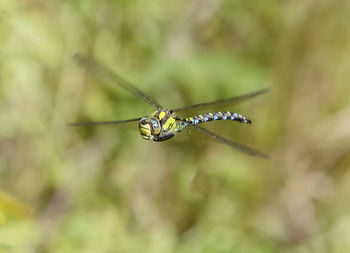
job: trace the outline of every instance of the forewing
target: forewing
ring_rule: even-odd
[[[68,123],[67,125],[72,127],[83,126],[101,125],[121,124],[131,122],[139,121],[142,119],[140,118],[133,118],[135,119],[121,120],[115,121],[111,121],[93,122],[86,122]]]
[[[130,92],[130,93],[156,108],[161,110],[162,106],[158,102],[151,97],[147,95],[143,92],[124,79],[120,76],[98,63],[94,60],[85,56],[78,54],[74,55],[75,61],[83,68],[94,75],[100,78],[117,86],[119,86]]]

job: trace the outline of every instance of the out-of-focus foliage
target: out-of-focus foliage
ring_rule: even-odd
[[[176,252],[180,253],[211,252],[350,252],[350,70],[350,1],[309,0],[280,1],[206,0],[177,1],[83,0],[62,1],[32,0],[0,0],[0,252]],[[90,55],[119,73],[169,108],[229,97],[271,86],[271,93],[232,107],[215,109],[231,109],[253,120],[251,127],[228,121],[206,124],[209,128],[227,137],[270,153],[273,159],[266,161],[245,155],[221,144],[185,134],[163,143],[146,142],[140,137],[136,124],[83,128],[67,128],[66,122],[126,119],[150,114],[154,109],[122,90],[100,81],[76,66],[71,59],[76,52]]]

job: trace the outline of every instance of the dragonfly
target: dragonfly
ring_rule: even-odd
[[[250,125],[253,121],[237,113],[229,111],[208,112],[206,113],[183,118],[178,115],[179,112],[183,112],[192,109],[234,103],[244,101],[262,94],[266,93],[269,89],[262,89],[249,93],[225,99],[210,102],[200,103],[173,109],[166,109],[153,98],[137,88],[122,77],[91,58],[77,53],[73,58],[77,63],[81,67],[93,75],[105,81],[120,87],[156,109],[153,113],[147,116],[123,120],[91,122],[84,122],[68,123],[69,126],[75,127],[99,125],[109,125],[124,124],[130,122],[138,122],[138,127],[142,138],[146,140],[152,140],[158,142],[167,140],[173,137],[185,129],[194,128],[218,142],[225,144],[248,155],[262,158],[269,159],[269,155],[239,143],[232,141],[198,125],[207,122],[221,120],[228,120]]]

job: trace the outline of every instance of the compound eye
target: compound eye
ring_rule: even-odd
[[[158,119],[154,118],[150,118],[152,119],[150,121],[152,125],[152,129],[154,133],[154,134],[158,134],[160,132],[160,128]]]
[[[152,126],[155,131],[157,131],[159,127],[159,123],[157,119],[156,118],[152,118],[151,120]]]

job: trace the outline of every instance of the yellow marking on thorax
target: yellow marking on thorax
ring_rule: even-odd
[[[159,113],[159,120],[161,120],[166,116],[166,112],[162,111]]]
[[[163,128],[164,131],[171,131],[175,130],[177,125],[176,122],[175,118],[171,116],[172,117],[168,117],[170,118],[164,123]]]
[[[197,116],[203,120],[204,119],[203,115],[201,115]]]

